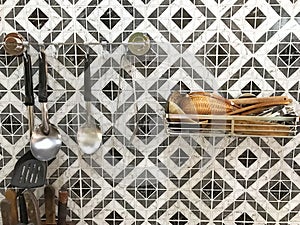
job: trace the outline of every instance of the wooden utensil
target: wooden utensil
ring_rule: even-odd
[[[55,190],[53,186],[49,185],[47,185],[44,190],[45,202],[45,211],[46,221],[46,225],[56,225],[55,210]]]
[[[230,101],[235,103],[236,104],[240,104],[244,105],[253,104],[269,102],[278,102],[287,101],[289,100],[288,97],[284,96],[269,96],[271,97],[266,97],[248,98],[243,98],[233,99],[229,99]]]
[[[7,189],[5,193],[5,198],[10,202],[11,208],[10,207],[11,213],[10,213],[11,215],[11,224],[13,225],[17,225],[18,223],[18,216],[17,199],[17,193],[12,189]]]
[[[28,216],[29,218],[29,222],[33,223],[35,225],[41,225],[41,218],[40,214],[39,205],[37,199],[32,191],[28,190],[25,190],[24,192],[24,196],[26,204]]]
[[[2,221],[3,225],[12,225],[11,210],[11,204],[9,200],[5,198],[6,199],[2,199],[0,203],[1,211]]]
[[[58,221],[57,225],[66,225],[67,208],[68,196],[68,191],[64,189],[60,189],[62,190],[59,190],[59,194],[58,211]]]

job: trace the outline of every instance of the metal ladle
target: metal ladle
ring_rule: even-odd
[[[30,143],[31,147],[31,151],[34,157],[42,161],[47,161],[55,158],[62,144],[61,136],[58,131],[57,127],[49,122],[47,104],[47,98],[48,100],[47,91],[47,71],[45,54],[42,50],[39,55],[39,91],[38,95],[40,104],[41,102],[42,119],[42,123],[34,129],[31,139]]]
[[[80,148],[83,153],[88,154],[92,154],[97,150],[98,150],[102,142],[102,133],[100,129],[96,124],[94,120],[91,117],[91,91],[90,68],[89,55],[88,52],[85,56],[84,75],[84,99],[86,103],[86,123],[85,123],[78,129],[77,136],[77,141]]]

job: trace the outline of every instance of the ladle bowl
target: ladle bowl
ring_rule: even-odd
[[[36,128],[33,132],[33,134],[31,138],[31,145],[30,145],[33,156],[37,159],[43,161],[48,161],[56,157],[57,154],[62,144],[61,137],[57,129],[54,125],[50,124],[49,129],[50,127],[48,135],[46,135],[43,133],[41,125]]]
[[[82,152],[86,154],[92,154],[97,151],[100,147],[102,142],[102,132],[95,122],[91,117],[91,101],[92,97],[91,90],[91,79],[89,59],[89,54],[87,53],[85,57],[84,83],[84,99],[86,103],[86,121],[83,125],[82,124],[78,130],[77,135],[77,142]]]
[[[57,154],[62,144],[62,141],[61,136],[56,126],[50,123],[49,124],[47,108],[46,104],[42,104],[42,124],[41,124],[35,128],[32,134],[30,145],[32,154],[37,159],[43,161],[48,161],[56,157]]]
[[[102,141],[102,133],[100,129],[92,124],[84,123],[78,130],[77,137],[77,141],[79,146],[83,153],[88,154],[93,154],[96,150],[100,148]]]
[[[47,99],[48,98],[47,93],[47,66],[45,57],[45,53],[42,51],[39,55],[39,93],[38,91],[39,102],[41,103],[42,123],[34,129],[31,139],[30,143],[32,155],[39,160],[44,161],[48,161],[55,158],[62,144],[61,136],[56,126],[50,123],[48,116]]]

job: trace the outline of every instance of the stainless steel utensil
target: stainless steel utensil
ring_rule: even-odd
[[[20,188],[22,189],[39,187],[44,185],[46,177],[46,172],[47,168],[46,163],[36,159],[33,155],[31,151],[27,151],[17,162],[14,168],[11,182],[11,186]],[[31,137],[34,124],[33,113],[34,101],[33,90],[32,73],[30,56],[26,51],[24,54],[24,69],[25,91],[25,100],[24,104],[27,106],[28,112],[28,123],[30,134],[30,139]]]
[[[62,144],[61,136],[56,126],[49,122],[47,104],[47,73],[45,53],[42,50],[39,55],[39,92],[38,94],[40,104],[41,102],[42,120],[42,124],[35,128],[32,135],[30,145],[31,143],[31,151],[35,158],[42,161],[47,161],[55,158]]]
[[[91,117],[91,90],[90,69],[89,54],[86,54],[85,59],[84,81],[84,99],[86,103],[86,123],[85,123],[78,129],[77,136],[77,141],[80,148],[83,153],[88,154],[92,154],[97,150],[98,150],[102,142],[102,133],[100,129],[96,124],[94,120]]]

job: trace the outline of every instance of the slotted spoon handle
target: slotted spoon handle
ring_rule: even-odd
[[[38,98],[40,103],[46,103],[47,101],[47,71],[46,56],[44,52],[45,51],[40,51],[39,56],[39,87]]]
[[[32,70],[31,61],[31,57],[28,53],[27,51],[25,52],[24,53],[24,70],[25,88],[25,105],[28,106],[33,106],[34,104],[33,84],[32,77]]]

